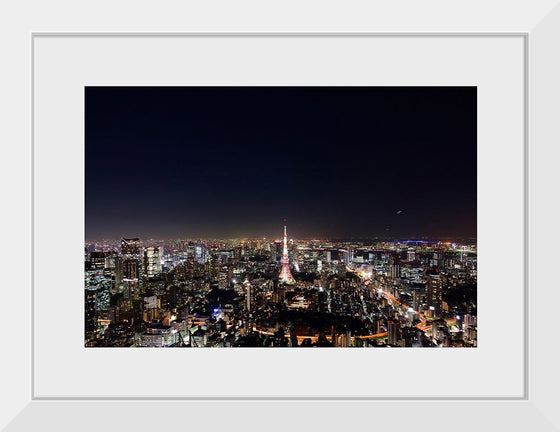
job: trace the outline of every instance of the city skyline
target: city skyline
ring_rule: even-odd
[[[476,238],[476,87],[391,88],[387,87],[214,87],[210,88],[86,87],[86,236],[88,240],[134,236],[145,238],[245,238],[274,237],[278,223],[287,217],[293,238]]]
[[[289,240],[285,225],[282,241],[266,239],[238,241],[205,241],[143,242],[138,238],[122,238],[119,242],[99,243],[85,242],[85,343],[87,347],[105,346],[120,347],[346,347],[477,347],[476,288],[477,245],[428,241],[380,242],[338,242],[315,240]]]

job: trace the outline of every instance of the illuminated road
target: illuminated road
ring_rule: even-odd
[[[353,341],[356,339],[373,339],[377,338],[386,337],[388,333],[386,332],[382,332],[377,334],[362,336],[352,336],[351,339]],[[426,321],[424,315],[416,311],[413,311],[420,317],[421,321],[415,327],[423,331],[431,328],[431,325],[425,325]],[[319,336],[315,335],[297,335],[298,343],[300,343],[306,339],[310,339],[312,343],[317,342]],[[382,290],[381,294],[388,299],[396,303],[400,306],[406,307],[408,306],[404,305],[399,301],[390,293],[383,291]],[[269,331],[257,330],[261,335],[269,335],[271,336],[275,334]],[[332,342],[332,335],[326,335],[326,339]]]
[[[425,325],[426,321],[425,316],[417,311],[413,310],[420,317],[421,321],[415,327],[423,331],[427,330],[427,329],[431,328],[431,325]],[[385,291],[381,291],[381,295],[390,300],[396,303],[400,306],[406,307],[408,306],[404,305],[399,301],[390,293]],[[373,335],[361,336],[357,336],[361,339],[373,339],[382,337],[386,337],[388,333],[383,331],[382,333],[378,333]]]
[[[417,325],[413,326],[424,332],[433,326],[430,324],[426,324],[427,321],[424,315],[410,307],[414,313],[418,315],[421,321]],[[381,332],[373,335],[357,336],[352,336],[350,340],[354,341],[356,339],[373,339],[387,337],[388,332]],[[381,295],[387,299],[399,305],[400,306],[408,309],[409,307],[395,298],[391,293],[381,290]],[[317,342],[319,336],[315,335],[303,336],[305,335],[297,335],[298,343],[300,343],[306,339],[310,339],[312,343]],[[261,331],[257,331],[262,335],[274,335],[274,332]],[[449,324],[456,323],[456,318],[447,318],[446,321]],[[358,272],[353,272],[363,280],[365,278]],[[332,335],[326,335],[326,339],[332,342]],[[363,303],[364,310],[365,312],[365,303]],[[348,272],[353,270],[347,268]],[[361,301],[363,302],[363,296]]]

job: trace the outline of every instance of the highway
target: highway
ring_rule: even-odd
[[[428,330],[433,326],[430,324],[426,324],[427,321],[424,315],[417,311],[412,309],[418,316],[421,320],[415,327],[422,331]],[[356,339],[373,339],[387,337],[388,331],[375,334],[362,336],[352,336],[351,338],[352,342]],[[392,302],[409,310],[409,307],[398,300],[389,292],[381,290],[381,295]],[[297,337],[299,345],[304,339],[310,339],[313,344],[318,341],[318,335],[311,335],[307,336],[299,335]],[[456,318],[449,318],[445,320],[449,324],[456,322]],[[257,331],[263,335],[273,335],[273,332],[261,331]],[[363,280],[364,278],[359,272],[355,272],[347,268],[348,271],[351,271],[357,275]],[[327,340],[332,341],[332,335],[326,335]],[[364,305],[364,312],[365,310],[365,303]]]

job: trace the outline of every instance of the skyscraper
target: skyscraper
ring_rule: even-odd
[[[432,272],[427,275],[426,296],[426,300],[429,306],[435,307],[434,308],[436,316],[441,313],[442,301],[443,281],[440,274],[434,273],[436,272]]]
[[[151,246],[144,249],[144,266],[145,276],[149,278],[153,278],[159,276],[162,271],[161,257],[159,248]]]
[[[140,242],[138,238],[133,238],[129,239],[123,238],[121,241],[121,252],[124,257],[129,258],[139,258],[140,254]]]
[[[396,255],[391,254],[389,258],[389,274],[392,280],[396,280],[400,278],[400,260],[398,256]]]
[[[283,252],[282,258],[281,263],[282,261],[282,268],[280,273],[279,278],[283,283],[290,284],[294,284],[295,280],[291,274],[289,266],[288,244],[287,241],[287,233],[286,226],[284,226]]]
[[[109,255],[105,252],[97,251],[91,253],[91,269],[94,270],[103,270],[105,267],[105,263],[106,257]]]
[[[396,320],[390,319],[392,320],[388,320],[387,324],[388,332],[388,337],[387,341],[389,345],[393,346],[397,346],[399,345],[400,335],[400,329],[399,322]]]
[[[123,259],[123,272],[124,292],[124,296],[126,300],[137,299],[139,296],[141,272],[140,269],[140,242],[138,238],[127,239],[123,238],[121,241],[121,251]]]
[[[86,289],[84,298],[85,302],[85,332],[87,336],[97,331],[97,296],[95,290],[90,290]]]
[[[251,292],[252,291],[250,283],[247,281],[245,282],[246,288],[246,303],[247,311],[250,312],[252,308],[251,307],[252,303]]]
[[[110,271],[111,279],[111,294],[122,292],[123,284],[123,265],[122,258],[115,253],[113,253],[106,258],[105,263],[105,268]]]

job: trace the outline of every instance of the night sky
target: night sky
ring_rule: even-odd
[[[131,237],[162,239],[185,238],[282,237],[283,218],[287,219],[289,233],[293,238],[328,237],[333,238],[458,239],[476,236],[476,87],[99,87],[87,87],[85,91],[86,240]]]

